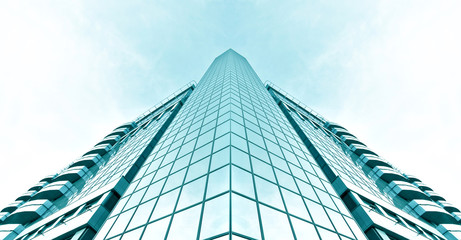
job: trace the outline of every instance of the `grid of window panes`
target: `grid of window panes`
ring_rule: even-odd
[[[96,239],[230,239],[320,239],[366,239],[298,136],[269,95],[256,74],[244,58],[232,51],[228,51],[215,60],[148,158],[98,234]]]
[[[184,95],[183,93],[175,99],[159,109],[155,111],[148,117],[138,123],[138,128],[135,129],[128,133],[121,143],[108,153],[109,155],[108,159],[95,176],[88,180],[81,192],[73,196],[72,202],[82,198],[108,184],[113,181],[117,180],[127,172],[158,131],[163,125],[165,121],[169,116],[171,107],[181,100]]]
[[[322,128],[323,124],[311,116],[305,111],[289,101],[277,93],[274,93],[286,104],[291,107],[290,114],[295,120],[326,162],[331,168],[335,174],[372,194],[392,204],[392,201],[385,193],[381,192],[374,182],[362,171],[360,166],[356,165],[350,157],[342,148],[338,140],[334,140],[330,134]],[[317,123],[319,125],[315,125],[313,122]]]

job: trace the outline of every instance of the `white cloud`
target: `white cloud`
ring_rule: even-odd
[[[458,1],[423,4],[418,3],[404,7],[399,3],[383,2],[376,17],[355,30],[344,33],[344,39],[338,40],[342,55],[353,56],[348,60],[336,53],[321,62],[340,57],[339,61],[345,63],[344,71],[341,75],[349,86],[338,99],[343,107],[339,113],[332,109],[328,116],[335,116],[333,120],[340,122],[358,135],[368,145],[405,172],[418,176],[430,186],[457,206],[461,206],[461,194],[456,189],[457,173],[461,165],[457,151],[461,146],[461,142],[458,137],[461,132],[457,126],[461,119],[461,87],[459,67],[461,63],[461,31],[457,26],[461,19],[457,11],[461,6]]]
[[[135,116],[123,116],[119,108],[120,102],[116,96],[121,90],[109,83],[120,81],[119,68],[122,61],[133,61],[142,68],[145,64],[142,58],[131,51],[126,43],[113,32],[92,26],[87,16],[82,16],[78,5],[48,7],[39,5],[14,3],[0,10],[0,27],[4,37],[0,38],[0,82],[0,122],[4,129],[0,140],[2,177],[0,183],[2,194],[0,205],[4,206],[13,200],[47,174],[56,173],[81,154],[113,128]],[[112,52],[105,49],[109,45]],[[87,30],[89,34],[80,34]]]

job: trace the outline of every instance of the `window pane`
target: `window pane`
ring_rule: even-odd
[[[249,160],[249,156],[248,154],[233,147],[231,149],[232,158],[231,159],[232,163],[245,169],[249,171],[251,171]]]
[[[165,179],[163,179],[149,186],[146,192],[146,193],[143,198],[143,202],[151,199],[158,196],[162,188],[165,181]]]
[[[170,217],[166,217],[166,218],[160,220],[152,223],[148,225],[147,226],[144,233],[142,237],[142,239],[149,240],[161,240],[165,239],[166,230],[168,229],[168,225],[170,221]]]
[[[271,153],[270,155],[271,161],[272,159],[272,164],[276,167],[277,167],[283,170],[288,172],[289,170],[287,164],[285,160]]]
[[[298,190],[295,184],[293,177],[284,172],[277,169],[275,171],[279,184],[279,185],[289,189],[295,192],[298,192]]]
[[[229,191],[229,166],[220,169],[210,174],[208,181],[207,196],[207,198],[209,198],[225,191]]]
[[[316,202],[319,202],[318,197],[317,197],[315,192],[312,186],[302,181],[298,180],[296,180],[297,183],[299,187],[300,191],[303,196],[312,200]]]
[[[293,237],[287,217],[287,215],[283,213],[264,206],[260,204],[261,217],[263,228],[264,235],[265,239],[269,240],[274,239],[278,240],[282,239],[286,240],[293,239]]]
[[[127,233],[123,235],[122,240],[128,240],[139,239],[142,233],[143,228],[139,228],[135,230]]]
[[[335,210],[337,209],[331,198],[329,194],[325,192],[318,189],[314,188],[317,193],[320,200],[322,204],[330,208]]]
[[[355,233],[356,238],[361,240],[365,240],[368,238],[366,238],[361,230],[357,224],[354,220],[350,218],[346,218],[346,221],[353,231],[354,235]]]
[[[136,188],[138,190],[145,187],[150,184],[150,183],[154,176],[154,173],[152,173],[143,177],[142,178],[140,181],[140,182]]]
[[[230,134],[225,134],[214,141],[214,151],[220,150],[221,149],[229,145],[230,143]]]
[[[340,240],[339,236],[335,233],[324,229],[322,228],[318,228],[320,234],[322,238],[322,239],[335,240]]]
[[[143,224],[146,224],[153,209],[156,201],[155,200],[151,200],[151,201],[145,203],[139,206],[136,211],[128,227],[128,229],[132,229],[137,227]]]
[[[191,154],[188,154],[176,160],[172,169],[172,172],[176,172],[176,171],[181,169],[188,165],[189,163],[190,157],[191,159]]]
[[[179,186],[182,185],[186,171],[186,169],[184,169],[171,175],[168,178],[163,191],[166,192]]]
[[[261,238],[260,233],[260,229],[258,217],[257,212],[256,203],[250,200],[244,198],[235,194],[232,194],[232,231],[235,232],[240,233],[253,238],[259,239]]]
[[[117,214],[121,212],[121,211],[124,207],[129,198],[130,197],[125,197],[121,199],[120,199],[116,206],[115,207],[112,212],[112,216]]]
[[[231,142],[232,146],[234,146],[244,151],[248,151],[247,146],[247,141],[243,138],[242,138],[237,135],[233,134],[231,134]]]
[[[318,235],[313,224],[303,221],[293,217],[291,217],[291,220],[297,239],[305,239],[314,240],[319,239]]]
[[[177,208],[177,210],[184,208],[199,202],[203,200],[203,196],[206,182],[206,177],[202,177],[202,178],[196,180],[188,184],[184,185],[184,186],[182,190]]]
[[[333,227],[323,207],[320,205],[314,202],[307,199],[304,199],[310,213],[313,218],[314,223],[318,224],[322,226],[333,230]]]
[[[135,206],[139,203],[144,194],[146,190],[147,189],[142,189],[144,190],[141,190],[132,194],[125,207],[124,210],[126,210]]]
[[[99,231],[95,239],[97,240],[104,239],[105,236],[112,226],[114,222],[117,219],[114,217],[109,219],[104,223],[103,227],[99,230]]]
[[[206,158],[190,166],[187,174],[186,181],[187,182],[192,180],[207,173],[208,169],[209,159],[209,157]]]
[[[177,240],[184,239],[195,239],[197,232],[201,209],[201,205],[199,205],[181,212],[174,215],[171,227],[167,239]]]
[[[223,149],[218,152],[214,153],[212,156],[211,166],[210,171],[212,171],[220,167],[230,163],[230,148],[228,147],[224,149]]]
[[[152,215],[150,219],[150,220],[154,220],[164,216],[172,213],[174,208],[179,191],[179,189],[176,189],[160,197]]]
[[[259,201],[263,202],[272,206],[283,210],[284,209],[282,201],[278,187],[274,184],[271,183],[258,177],[255,177],[256,187]]]
[[[212,144],[210,143],[202,147],[198,149],[197,149],[193,152],[193,156],[191,160],[191,163],[195,163],[195,162],[204,158],[205,157],[210,155],[211,151]]]
[[[232,235],[232,239],[235,240],[247,240],[247,238],[243,238],[235,235]]]
[[[309,221],[312,221],[302,199],[299,195],[293,193],[287,190],[282,189],[282,193],[284,198],[285,203],[289,213],[297,216]]]
[[[332,221],[334,225],[338,232],[345,235],[353,238],[354,237],[352,233],[342,216],[338,213],[328,209],[326,209],[326,210]]]
[[[135,209],[132,209],[128,211],[121,214],[117,219],[111,230],[108,235],[108,238],[114,236],[123,232],[127,225]]]
[[[234,166],[232,166],[232,190],[236,191],[249,197],[254,199],[254,191],[253,182],[251,174]]]
[[[155,176],[153,181],[156,181],[163,178],[163,177],[167,176],[167,175],[169,172],[171,168],[172,164],[170,164],[168,165],[164,167],[163,167],[157,171],[156,176]]]
[[[206,202],[205,204],[203,216],[202,221],[200,239],[215,236],[215,235],[229,231],[229,193]]]
[[[266,179],[275,183],[276,182],[272,167],[269,165],[261,161],[256,158],[253,157],[251,158],[253,167],[254,173]]]

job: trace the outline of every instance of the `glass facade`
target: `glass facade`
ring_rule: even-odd
[[[200,239],[214,238],[225,239],[232,235],[249,239],[291,239],[317,235],[332,239],[349,239],[364,238],[358,227],[348,211],[291,126],[266,90],[264,86],[244,58],[232,50],[216,59],[147,160],[98,235],[98,239],[112,239],[129,235],[144,236],[148,239],[190,239],[192,235]],[[165,230],[154,237],[148,233],[159,228]]]
[[[461,213],[416,178],[402,173],[368,148],[344,128],[323,118],[287,95],[271,84],[264,85],[244,57],[230,49],[216,58],[198,84],[192,84],[128,124],[118,127],[93,148],[60,173],[43,179],[16,202],[3,209],[0,215],[0,238],[11,239],[260,239],[456,239],[461,230],[459,223]]]

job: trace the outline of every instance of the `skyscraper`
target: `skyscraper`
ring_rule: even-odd
[[[198,84],[191,84],[134,120],[116,128],[92,148],[59,173],[45,177],[0,212],[0,238],[10,239],[263,239],[461,239],[461,212],[414,176],[406,175],[369,148],[341,125],[328,121],[271,84],[264,85],[244,57],[230,49],[216,58]]]

